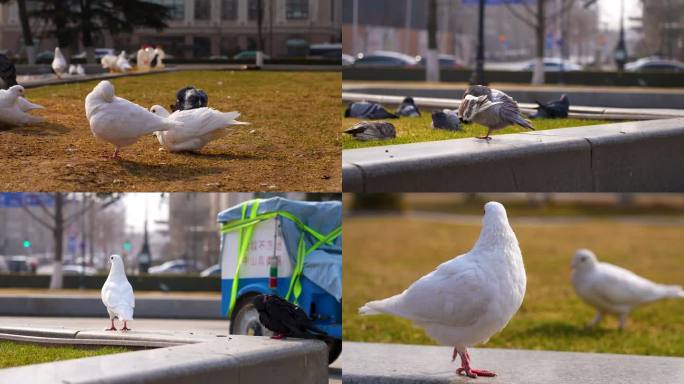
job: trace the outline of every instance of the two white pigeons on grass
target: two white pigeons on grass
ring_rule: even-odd
[[[24,97],[24,88],[20,85],[15,85],[6,90],[0,90],[0,123],[15,126],[36,123],[42,121],[42,118],[30,115],[26,112],[36,109],[41,109],[45,107],[32,103]]]
[[[472,368],[467,348],[487,341],[493,335],[503,329],[521,306],[526,288],[526,274],[518,241],[509,223],[504,206],[496,201],[485,204],[485,212],[480,236],[472,250],[440,265],[432,272],[422,277],[411,285],[402,293],[383,300],[368,302],[358,310],[362,315],[390,314],[408,319],[425,330],[434,339],[443,345],[454,346],[452,361],[460,355],[461,366],[456,372],[474,378],[478,376],[495,376],[494,372]]]
[[[221,112],[211,108],[205,107],[187,110],[178,110],[170,114],[166,109],[158,105],[149,108],[151,112],[159,116],[171,119],[183,123],[183,126],[176,126],[166,131],[154,132],[161,146],[171,152],[188,151],[194,151],[199,150],[211,141],[221,138],[228,134],[231,126],[238,125],[250,125],[248,123],[235,120],[240,116],[240,112]]]
[[[109,315],[111,323],[111,327],[104,330],[109,331],[117,331],[114,322],[115,318],[125,323],[120,331],[128,331],[131,329],[127,327],[127,322],[133,320],[133,315],[135,304],[135,299],[132,287],[127,279],[122,258],[115,254],[110,256],[110,261],[111,265],[109,274],[101,290],[101,297]]]
[[[588,249],[580,249],[575,254],[572,261],[572,283],[575,291],[580,298],[597,310],[596,316],[586,327],[591,328],[600,322],[607,313],[619,317],[619,329],[623,330],[628,314],[637,306],[662,299],[673,298],[684,298],[684,291],[681,286],[658,284],[637,275],[630,271],[608,263],[598,261],[596,255]]]

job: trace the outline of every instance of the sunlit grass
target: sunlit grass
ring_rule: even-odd
[[[80,348],[69,346],[45,346],[30,344],[19,343],[8,341],[0,341],[0,369],[25,365],[51,362],[110,354],[120,353],[128,351],[126,348],[116,347]]]

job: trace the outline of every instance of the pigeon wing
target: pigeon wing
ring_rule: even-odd
[[[171,115],[171,119],[182,122],[183,126],[172,130],[173,139],[180,142],[210,134],[215,131],[234,125],[235,121],[240,115],[238,112],[232,112],[224,113],[211,108],[200,108],[196,109],[177,111]]]
[[[606,263],[600,263],[598,273],[593,283],[594,292],[602,299],[612,304],[626,304],[633,305],[658,299],[663,297],[665,291],[662,285],[658,284],[639,276],[628,270]]]
[[[102,300],[107,308],[118,308],[123,306],[133,308],[135,307],[135,300],[133,290],[131,285],[126,279],[125,281],[113,283],[114,282],[107,282],[103,288],[102,293]]]

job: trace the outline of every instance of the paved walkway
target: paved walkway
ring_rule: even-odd
[[[682,383],[684,376],[684,358],[587,353],[583,353],[477,348],[469,349],[473,366],[477,368],[495,371],[499,376],[492,378],[483,378],[471,379],[454,373],[459,364],[451,361],[452,348],[446,347],[345,342],[341,359],[344,367],[343,378],[345,384],[436,383],[465,383],[474,382],[490,384],[523,384],[549,383],[562,384],[589,383],[595,384],[622,383],[652,383],[667,384]]]

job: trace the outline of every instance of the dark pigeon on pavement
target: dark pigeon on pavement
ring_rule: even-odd
[[[452,131],[457,131],[461,130],[460,125],[460,121],[457,112],[458,111],[445,109],[441,111],[434,111],[432,114],[432,128],[438,129],[442,129]]]
[[[361,141],[380,140],[394,138],[396,137],[396,129],[391,123],[383,121],[377,122],[363,121],[344,131],[344,133],[351,135],[355,139]]]
[[[14,65],[10,59],[5,55],[0,53],[0,89],[8,89],[13,86],[17,85],[16,76],[16,70]]]
[[[253,300],[253,304],[259,315],[259,320],[262,325],[274,333],[273,339],[281,339],[286,337],[290,337],[306,339],[319,339],[324,340],[328,339],[327,333],[317,327],[313,322],[306,314],[302,308],[276,295],[267,295],[259,294]]]
[[[389,112],[378,103],[364,101],[354,102],[349,104],[345,112],[345,117],[376,120],[397,118],[399,117]]]
[[[177,91],[176,103],[173,105],[171,105],[172,112],[179,110],[189,110],[198,108],[207,107],[208,100],[208,96],[203,90],[195,88],[194,86],[188,86]]]
[[[413,97],[405,97],[401,104],[397,109],[395,113],[399,116],[410,117],[420,117],[421,115],[419,110],[414,101]]]
[[[544,104],[537,101],[538,106],[535,114],[528,116],[531,118],[567,118],[569,110],[570,105],[568,97],[564,93],[559,100],[554,101]]]

